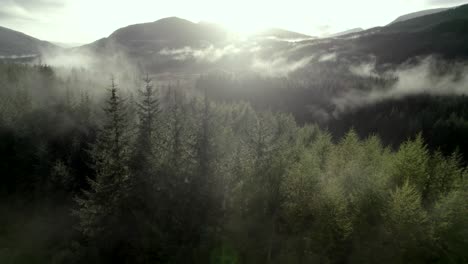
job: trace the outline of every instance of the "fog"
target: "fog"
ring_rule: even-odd
[[[336,114],[354,108],[372,104],[389,99],[397,99],[420,94],[423,95],[435,95],[439,96],[462,95],[468,94],[468,64],[463,62],[448,62],[434,56],[429,56],[424,58],[419,58],[416,62],[412,61],[398,66],[394,69],[388,70],[378,73],[375,62],[366,63],[350,66],[349,69],[352,74],[362,77],[375,78],[379,78],[387,80],[391,80],[395,83],[387,87],[373,87],[370,91],[366,90],[362,91],[357,89],[353,89],[332,99],[337,108]]]
[[[378,27],[352,36],[320,39],[278,28],[242,34],[211,23],[196,23],[176,17],[120,28],[99,9],[104,6],[114,18],[123,5],[99,3],[91,10],[84,9],[71,19],[77,23],[94,23],[91,14],[98,14],[104,24],[115,26],[115,32],[83,46],[62,48],[11,30],[0,28],[0,53],[10,55],[0,57],[0,217],[0,263],[234,263],[389,263],[468,263],[467,215],[468,179],[468,64],[467,6],[387,27]],[[235,16],[239,27],[252,31],[252,20],[263,22],[255,6],[268,16],[279,10],[305,28],[313,28],[294,13],[284,12],[282,6],[262,1],[261,5],[219,4]],[[377,12],[361,16],[354,3],[349,2],[324,15],[335,20],[342,12],[360,17],[355,22],[383,15]],[[48,4],[62,6],[54,0],[9,1],[9,6],[37,7]],[[177,8],[191,12],[211,9],[194,2]],[[326,33],[331,33],[333,20],[314,25]],[[145,7],[144,13],[126,11],[141,16],[165,6],[154,2],[155,9]],[[285,7],[300,10],[292,3],[283,3]],[[310,15],[310,9],[301,9],[300,13]]]
[[[13,59],[30,58],[34,58],[38,56],[38,54],[23,54],[21,55],[7,55],[9,56],[4,55],[0,55],[0,59],[10,59],[15,60]]]
[[[225,56],[234,55],[241,52],[243,50],[234,44],[231,44],[224,47],[217,48],[212,45],[206,48],[202,49],[194,49],[190,47],[185,47],[181,49],[171,49],[165,48],[160,51],[159,50],[159,54],[169,56],[175,60],[182,61],[191,60],[195,60],[197,61],[214,63],[221,59]]]
[[[189,46],[179,49],[163,48],[158,52],[158,56],[185,64],[200,63],[211,66],[205,69],[214,70],[217,66],[221,70],[229,70],[229,59],[245,55],[245,59],[233,69],[240,69],[267,78],[285,77],[294,82],[298,71],[309,71],[321,68],[320,63],[342,64],[347,65],[340,74],[350,74],[363,80],[383,80],[386,85],[374,85],[368,89],[360,89],[351,85],[341,92],[328,98],[323,98],[324,103],[328,100],[335,106],[332,113],[316,105],[310,104],[307,109],[325,121],[329,118],[328,114],[336,116],[351,109],[362,107],[389,99],[396,99],[419,94],[446,95],[464,95],[468,93],[468,67],[466,63],[460,62],[448,62],[436,56],[428,56],[423,58],[413,59],[400,65],[378,65],[376,57],[372,55],[362,59],[361,63],[351,63],[337,51],[330,52],[333,48],[317,53],[304,53],[308,49],[312,47],[318,43],[293,43],[273,49],[270,45],[279,42],[250,41],[246,40],[220,46],[210,45],[203,48],[193,48]],[[119,49],[109,50],[103,56],[87,49],[74,49],[44,54],[41,59],[43,63],[56,67],[58,73],[64,79],[70,78],[72,73],[77,74],[76,69],[80,69],[81,78],[86,78],[91,84],[90,92],[94,94],[96,87],[106,87],[109,82],[110,76],[114,76],[122,86],[130,91],[142,84],[142,76],[150,72],[145,66]],[[176,70],[153,74],[155,82],[161,85],[173,84],[178,82],[187,87],[193,87],[198,76],[206,73],[201,69],[197,72],[192,70],[184,72]],[[334,79],[334,75],[310,75],[311,81]],[[235,70],[231,74],[238,74]]]
[[[313,56],[306,57],[299,60],[289,60],[284,57],[279,57],[268,60],[257,58],[254,59],[251,66],[253,71],[258,73],[262,75],[273,77],[284,77],[289,75],[290,73],[305,67],[316,57],[312,55]]]
[[[335,53],[326,53],[328,54],[324,54],[319,57],[318,61],[321,62],[336,61],[337,59],[337,54]]]

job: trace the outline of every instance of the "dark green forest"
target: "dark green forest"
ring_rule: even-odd
[[[201,76],[193,90],[177,82],[162,84],[148,75],[103,77],[105,81],[94,81],[96,76],[76,69],[65,78],[60,70],[43,65],[0,64],[0,263],[347,263],[468,263],[468,176],[466,168],[468,153],[468,97],[417,95],[377,102],[328,118],[319,118],[312,108],[305,112],[306,103],[293,99],[314,100],[325,109],[331,106],[319,100],[337,84],[323,82],[315,85],[318,89],[308,90],[286,80],[252,79],[246,82],[223,78]],[[363,82],[348,80],[362,85],[362,90],[382,80],[370,79]]]

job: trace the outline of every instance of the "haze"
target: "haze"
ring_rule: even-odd
[[[68,43],[87,43],[109,35],[117,28],[133,24],[154,21],[164,17],[175,16],[187,19],[194,22],[205,21],[218,23],[240,32],[249,32],[268,27],[278,27],[315,36],[321,36],[357,27],[367,28],[385,25],[400,15],[429,8],[447,7],[465,3],[468,1],[426,0],[386,0],[382,1],[364,0],[351,1],[333,0],[328,1],[310,0],[271,1],[264,0],[252,1],[247,0],[231,1],[211,0],[189,1],[184,0],[164,1],[139,0],[129,1],[119,1],[103,0],[99,1],[87,0],[0,0],[0,22],[2,26],[17,30],[44,40]]]
[[[250,0],[227,1],[217,0],[116,1],[104,0],[0,0],[0,264],[69,264],[88,263],[117,264],[303,264],[310,263],[347,264],[468,263],[468,3],[446,0],[321,0]]]

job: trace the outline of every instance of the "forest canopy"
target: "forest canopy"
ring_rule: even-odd
[[[220,82],[210,86],[207,78],[200,78],[196,89],[188,89],[178,82],[161,84],[146,74],[133,79],[117,76],[102,82],[93,82],[85,72],[75,71],[65,77],[56,69],[43,65],[0,64],[0,163],[2,183],[0,187],[0,263],[429,263],[468,263],[468,179],[464,144],[460,155],[456,143],[442,149],[443,142],[453,142],[449,135],[443,136],[448,126],[466,130],[465,98],[435,97],[397,100],[371,106],[384,116],[388,126],[403,120],[413,125],[399,134],[373,134],[365,109],[340,116],[341,127],[332,122],[316,125],[305,122],[291,111],[273,107],[258,107],[256,101],[218,98],[213,88],[233,82]],[[414,100],[424,107],[426,100],[439,103],[423,112],[425,124],[435,124],[442,132],[433,137],[412,115],[413,105],[404,100]],[[366,118],[367,122],[355,122],[359,118]]]

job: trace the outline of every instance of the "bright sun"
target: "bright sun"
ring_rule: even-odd
[[[206,21],[222,25],[242,35],[250,34],[266,28],[280,28],[314,36],[341,31],[355,27],[371,27],[385,24],[394,19],[399,15],[423,8],[420,3],[429,0],[400,0],[386,1],[364,0],[353,1],[333,0],[326,1],[320,0],[290,0],[286,1],[266,0],[177,0],[165,1],[143,0],[79,0],[60,0],[63,4],[57,12],[51,12],[46,15],[36,15],[23,21],[29,21],[33,18],[40,22],[24,25],[24,31],[33,33],[37,37],[48,40],[60,40],[64,42],[90,42],[109,35],[119,28],[138,23],[152,22],[162,18],[176,16],[193,22]],[[9,3],[2,9],[13,8]],[[42,0],[46,2],[55,2],[59,0]],[[367,10],[380,10],[377,12],[367,12]],[[16,1],[5,1],[13,4]],[[87,19],[82,19],[84,13]],[[112,13],[108,8],[112,6]]]
[[[267,28],[272,27],[272,25],[267,25],[267,23],[258,23],[258,21],[252,21],[248,19],[243,19],[239,18],[238,20],[232,21],[227,20],[225,21],[220,21],[225,27],[241,35],[250,35],[254,33],[258,32]]]

